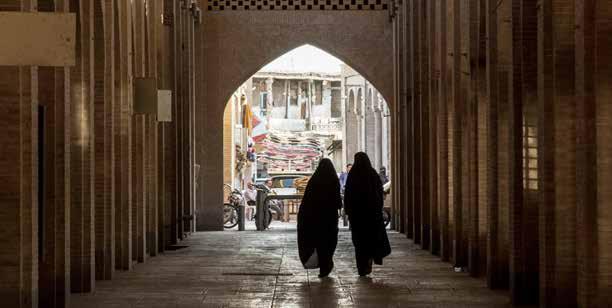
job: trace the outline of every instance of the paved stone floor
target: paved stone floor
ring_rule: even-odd
[[[117,273],[112,281],[98,281],[94,293],[71,296],[71,307],[316,307],[508,307],[509,300],[506,292],[488,290],[483,280],[469,277],[466,273],[455,273],[449,265],[415,246],[401,234],[389,232],[393,253],[386,259],[384,266],[374,268],[371,278],[359,278],[354,265],[353,250],[348,229],[341,229],[335,260],[336,266],[329,279],[317,278],[318,270],[304,270],[299,262],[297,251],[295,225],[275,222],[270,230],[265,232],[248,231],[244,232],[231,231],[194,234],[181,244],[189,247],[167,252],[135,266],[134,271]]]

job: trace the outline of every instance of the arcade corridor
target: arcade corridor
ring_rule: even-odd
[[[20,308],[86,306],[90,301],[124,308],[122,300],[141,307],[185,300],[185,304],[226,303],[231,293],[237,304],[279,304],[296,299],[317,308],[317,297],[350,305],[394,306],[395,300],[433,307],[527,305],[546,307],[612,308],[612,0],[0,0],[0,306]],[[390,194],[394,251],[385,267],[376,270],[373,281],[358,281],[352,273],[348,234],[343,231],[337,271],[329,282],[312,281],[296,263],[293,234],[281,231],[254,233],[223,232],[223,112],[229,98],[241,84],[270,61],[306,43],[339,58],[370,82],[388,103],[390,130]],[[222,275],[227,272],[254,270],[249,261],[282,276]],[[152,290],[167,290],[162,298],[150,294]],[[450,268],[462,268],[465,273],[453,273]],[[190,248],[173,250],[179,244]]]
[[[493,308],[509,306],[507,292],[487,290],[484,280],[473,279],[466,273],[455,273],[449,264],[442,263],[410,242],[402,235],[395,232],[389,233],[394,253],[386,259],[384,267],[375,267],[371,279],[359,277],[356,273],[353,250],[348,229],[341,230],[335,258],[335,270],[328,279],[318,279],[318,270],[304,270],[297,255],[295,224],[283,224],[276,222],[270,231],[265,233],[232,231],[226,232],[198,233],[181,244],[188,247],[169,252],[142,265],[137,265],[133,271],[120,274],[112,281],[98,283],[95,292],[72,297],[71,307],[77,308],[164,307],[310,307],[314,308],[355,307],[450,307]]]

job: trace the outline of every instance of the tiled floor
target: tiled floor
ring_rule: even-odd
[[[117,273],[113,281],[98,281],[94,294],[72,295],[71,307],[312,307],[316,308],[346,306],[371,307],[509,307],[509,300],[506,292],[488,290],[483,280],[472,278],[465,273],[455,273],[449,265],[415,246],[401,234],[389,232],[394,253],[385,260],[385,266],[375,268],[370,278],[359,278],[354,267],[353,252],[349,230],[341,230],[335,258],[335,268],[329,279],[319,279],[317,270],[304,270],[299,262],[297,251],[295,225],[275,223],[270,231],[262,232],[250,231],[242,232],[232,231],[195,234],[181,244],[189,247],[165,253],[136,266],[134,271]]]

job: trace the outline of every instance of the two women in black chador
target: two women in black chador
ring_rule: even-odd
[[[338,232],[338,211],[342,206],[342,198],[340,194],[340,183],[332,162],[328,159],[323,159],[308,183],[298,214],[298,245],[300,259],[305,268],[320,268],[320,277],[327,277],[333,268],[333,255],[336,249]],[[382,217],[383,197],[382,183],[378,174],[372,167],[367,154],[359,152],[355,156],[355,162],[349,174],[345,188],[344,205],[351,224],[352,238],[355,250],[358,271],[361,276],[371,273],[372,263],[381,264],[384,257],[389,255],[391,251]]]

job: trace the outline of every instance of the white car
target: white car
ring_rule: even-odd
[[[272,176],[270,178],[272,181],[272,191],[277,195],[293,195],[297,194],[297,190],[294,182],[295,180],[309,175],[311,174],[285,174]]]

